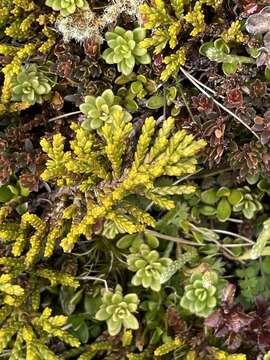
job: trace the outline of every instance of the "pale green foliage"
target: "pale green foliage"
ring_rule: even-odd
[[[151,60],[149,55],[146,49],[140,47],[140,43],[145,37],[145,30],[141,28],[137,28],[132,31],[130,30],[126,30],[118,26],[111,32],[107,32],[105,35],[109,48],[103,52],[102,56],[108,64],[117,64],[117,70],[125,75],[131,74],[136,63],[139,64],[148,64]]]
[[[242,200],[238,203],[233,206],[233,211],[238,212],[242,212],[246,219],[252,219],[255,215],[259,211],[263,210],[263,207],[260,200],[261,200],[262,194],[255,193],[251,191],[251,189],[247,186],[242,187],[240,190],[242,194]]]
[[[114,113],[117,111],[122,111],[122,107],[116,103],[118,102],[114,95],[112,91],[108,89],[103,92],[101,96],[96,97],[92,96],[86,96],[84,103],[80,105],[80,110],[85,114],[85,119],[82,124],[82,127],[87,130],[91,130],[100,128],[105,123],[111,123],[113,118]],[[131,120],[131,116],[128,112],[124,112],[124,121],[127,122]]]
[[[0,352],[6,349],[12,337],[16,334],[15,342],[9,360],[31,359],[40,360],[45,359],[56,360],[59,358],[48,348],[47,344],[49,336],[57,337],[62,341],[74,347],[78,347],[80,344],[79,340],[61,328],[67,323],[67,317],[61,315],[55,316],[51,316],[52,310],[49,308],[45,308],[42,314],[30,316],[27,322],[20,321],[20,313],[15,314],[6,322],[5,326],[0,331]]]
[[[126,329],[133,329],[135,330],[139,328],[139,325],[137,320],[133,313],[136,312],[139,301],[137,294],[131,293],[123,296],[121,285],[117,285],[114,293],[110,291],[105,291],[102,298],[102,304],[99,310],[96,314],[96,319],[102,321],[107,321],[108,331],[111,336],[117,335],[121,331],[122,325]]]
[[[8,257],[0,257],[0,270],[3,274],[0,277],[0,291],[1,295],[0,312],[0,322],[1,326],[0,335],[0,354],[6,349],[11,349],[9,360],[33,359],[42,360],[55,360],[59,358],[48,348],[50,338],[54,336],[73,347],[78,347],[80,343],[77,338],[61,328],[67,324],[68,318],[62,315],[52,316],[52,310],[46,307],[41,314],[38,312],[40,305],[40,294],[45,288],[50,286],[49,281],[53,287],[61,285],[74,288],[79,287],[79,282],[72,276],[66,273],[48,269],[43,267],[35,270],[30,269],[26,266],[24,256],[18,258]]]
[[[185,291],[180,303],[182,307],[188,310],[192,313],[198,316],[203,317],[207,317],[213,310],[216,307],[219,295],[218,286],[219,279],[218,274],[212,271],[208,271],[204,273],[194,272],[190,278],[188,285],[185,286]]]
[[[31,64],[31,65],[23,69],[19,74],[14,76],[12,80],[12,101],[21,101],[26,102],[32,105],[36,103],[42,103],[42,96],[47,94],[51,91],[51,87],[49,81],[47,77],[43,75],[43,73],[39,71],[36,64]]]
[[[178,259],[174,261],[161,272],[160,279],[160,283],[162,284],[170,280],[171,277],[178,271],[183,268],[186,263],[193,260],[197,257],[198,254],[195,248],[189,247],[186,253],[180,255]]]
[[[267,219],[263,224],[263,228],[258,237],[256,243],[252,246],[251,250],[246,251],[240,258],[245,260],[249,260],[250,259],[254,260],[258,258],[263,255],[269,255],[269,247],[266,247],[267,243],[270,239],[270,219]]]
[[[75,12],[77,8],[84,10],[88,9],[89,6],[87,0],[46,0],[45,4],[50,7],[54,10],[56,11],[60,11],[61,16],[67,16],[74,13]]]
[[[173,351],[182,345],[183,345],[183,341],[179,338],[176,338],[176,339],[168,341],[168,342],[160,346],[154,351],[154,355],[158,357],[165,355]]]
[[[140,6],[140,10],[143,20],[143,25],[145,29],[151,30],[151,36],[146,38],[142,41],[141,46],[145,48],[154,47],[154,53],[157,54],[161,53],[168,44],[170,49],[175,49],[179,43],[181,46],[175,52],[165,56],[163,61],[166,65],[166,66],[161,75],[161,80],[164,81],[168,80],[170,76],[173,76],[177,74],[181,66],[185,64],[188,46],[182,46],[182,42],[179,38],[185,30],[190,28],[189,24],[192,24],[192,29],[188,35],[194,37],[203,32],[206,26],[204,10],[204,5],[206,4],[215,8],[219,6],[222,0],[215,0],[211,1],[207,0],[199,0],[194,3],[186,0],[172,0],[168,1],[160,0],[152,0],[149,5],[146,1]]]
[[[64,141],[60,134],[54,135],[52,145],[47,139],[43,139],[41,143],[43,150],[47,152],[50,158],[47,163],[47,169],[43,172],[42,177],[45,181],[56,180],[59,186],[76,184],[81,191],[86,191],[91,185],[103,182],[98,192],[92,192],[91,206],[86,205],[87,209],[79,222],[72,223],[67,232],[67,236],[61,241],[61,245],[65,251],[70,251],[81,234],[88,237],[91,232],[92,225],[98,218],[104,218],[113,221],[120,230],[131,234],[143,231],[146,225],[154,226],[155,221],[147,212],[129,203],[128,196],[132,194],[146,197],[159,206],[168,209],[174,208],[174,202],[168,196],[173,193],[166,188],[156,187],[154,183],[156,179],[163,175],[172,176],[181,176],[195,171],[197,162],[194,154],[206,145],[203,140],[195,141],[193,135],[187,135],[184,130],[174,132],[175,120],[171,117],[163,121],[162,126],[158,131],[156,136],[153,140],[154,131],[157,126],[155,120],[151,117],[146,119],[133,156],[134,160],[128,166],[122,162],[126,153],[130,151],[128,139],[134,129],[130,121],[126,122],[124,110],[114,112],[111,122],[107,122],[97,131],[89,132],[73,124],[72,128],[75,132],[75,139],[70,142],[71,151],[63,152]],[[180,186],[172,189],[174,193],[183,194],[192,192],[196,189],[191,186]],[[72,219],[74,215],[72,212],[68,219]],[[74,204],[75,208],[74,212],[78,206]]]
[[[133,285],[137,286],[141,285],[145,288],[149,288],[155,291],[160,291],[161,287],[161,282],[160,277],[162,272],[172,263],[171,259],[164,257],[160,257],[159,252],[151,249],[148,245],[142,244],[138,249],[136,248],[131,249],[132,253],[127,258],[128,269],[137,273],[133,276],[131,281]]]

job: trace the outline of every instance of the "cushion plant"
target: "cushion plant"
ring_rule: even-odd
[[[130,30],[125,30],[124,28],[117,26],[113,32],[107,32],[105,35],[109,48],[103,52],[102,56],[108,64],[117,64],[117,70],[125,75],[131,74],[136,63],[139,64],[148,64],[151,60],[149,55],[146,49],[140,47],[140,43],[145,37],[145,30],[142,28],[137,28],[132,31]]]
[[[112,115],[117,111],[122,110],[121,106],[117,104],[118,102],[112,91],[113,90],[108,89],[103,92],[101,96],[96,97],[92,96],[86,96],[84,103],[80,105],[80,110],[85,114],[85,119],[83,123],[82,122],[82,127],[87,130],[91,130],[100,128],[106,122],[110,123],[112,120]],[[124,116],[127,123],[131,119],[131,115],[125,111]]]
[[[139,301],[137,294],[131,293],[123,296],[122,291],[122,287],[119,285],[117,285],[114,293],[110,291],[105,291],[102,298],[102,304],[99,310],[96,314],[96,319],[102,321],[106,320],[109,334],[113,336],[117,335],[120,331],[122,326],[126,329],[138,329],[139,325],[137,319],[133,314],[137,309]]]
[[[51,91],[51,87],[48,79],[43,73],[39,72],[36,64],[31,64],[29,67],[25,68],[17,75],[12,79],[12,100],[17,101],[23,101],[28,103],[32,105],[36,103],[42,103],[42,96],[49,93]]]
[[[54,10],[56,11],[60,11],[61,16],[67,16],[75,12],[77,8],[81,9],[83,10],[88,9],[89,6],[86,0],[46,0],[45,4],[50,7]]]

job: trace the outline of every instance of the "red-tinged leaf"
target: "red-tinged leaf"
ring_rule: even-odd
[[[207,326],[214,328],[221,326],[221,325],[224,321],[223,322],[223,317],[221,311],[222,310],[217,310],[212,313],[204,320],[204,324]]]
[[[228,347],[228,349],[232,351],[236,351],[241,345],[242,341],[241,336],[239,334],[231,333],[227,339],[225,343]]]
[[[258,341],[258,345],[262,350],[268,347],[269,347],[270,343],[270,332],[268,331],[262,331],[258,333],[258,338],[257,336]]]
[[[228,335],[229,333],[228,327],[229,326],[225,325],[219,328],[215,331],[215,336],[218,338],[222,338]]]
[[[262,295],[260,295],[256,297],[256,303],[257,313],[259,314],[263,314],[269,307],[269,305],[266,300]]]
[[[246,314],[237,312],[233,312],[229,315],[227,324],[229,329],[234,332],[236,333],[240,331],[241,329],[250,325],[253,319],[252,317]]]

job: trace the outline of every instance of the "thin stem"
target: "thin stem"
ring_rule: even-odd
[[[246,237],[242,235],[237,234],[226,230],[214,229],[210,229],[213,231],[217,233],[219,233],[232,236],[238,238],[242,239],[247,242],[251,244],[252,246],[254,243],[255,242]]]
[[[173,185],[176,185],[183,181],[187,180],[188,178],[193,177],[193,175],[197,174],[203,170],[201,167],[200,169],[198,169],[195,173],[186,175],[187,176],[182,177],[174,182]]]
[[[210,171],[206,173],[201,173],[201,175],[197,176],[196,177],[196,173],[191,176],[192,179],[197,179],[210,177],[218,175],[218,174],[234,170],[230,167],[224,167],[226,168],[222,168],[217,170]]]
[[[198,246],[200,247],[204,245],[199,243],[183,239],[176,237],[171,236],[159,233],[155,231],[147,229],[145,232],[155,236],[159,238],[161,238],[165,240],[169,240],[177,243],[181,243],[193,246]],[[235,248],[243,246],[251,246],[254,244],[248,244],[244,243],[238,244],[221,244],[213,239],[210,240],[213,241],[220,247],[225,248]]]
[[[72,112],[65,114],[55,117],[52,118],[47,121],[50,122],[63,118],[75,115],[82,113],[81,111],[76,111]]]
[[[243,220],[240,219],[230,218],[227,220],[234,223],[243,223]]]
[[[251,129],[249,125],[246,124],[243,120],[230,110],[227,108],[206,91],[204,89],[202,86],[203,84],[196,79],[185,70],[181,67],[180,68],[180,69],[185,76],[192,82],[194,86],[198,88],[201,92],[209,98],[212,99],[215,104],[221,108],[230,115],[237,120],[244,126],[259,140],[259,136]]]

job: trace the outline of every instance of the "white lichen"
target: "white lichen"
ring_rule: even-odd
[[[63,35],[64,42],[68,42],[72,40],[72,39],[82,44],[86,39],[92,38],[96,38],[100,41],[103,39],[100,35],[100,31],[95,14],[90,10],[85,11],[77,11],[73,14],[69,16],[65,17],[61,19],[56,22],[56,27],[59,32]]]
[[[102,15],[98,16],[90,9],[85,11],[78,10],[73,14],[56,21],[56,28],[63,36],[64,43],[73,40],[82,43],[88,39],[95,39],[95,41],[101,43],[103,39],[101,34],[106,26],[115,22],[120,15],[124,13],[139,19],[139,6],[144,0],[114,0],[112,4],[106,7]]]

